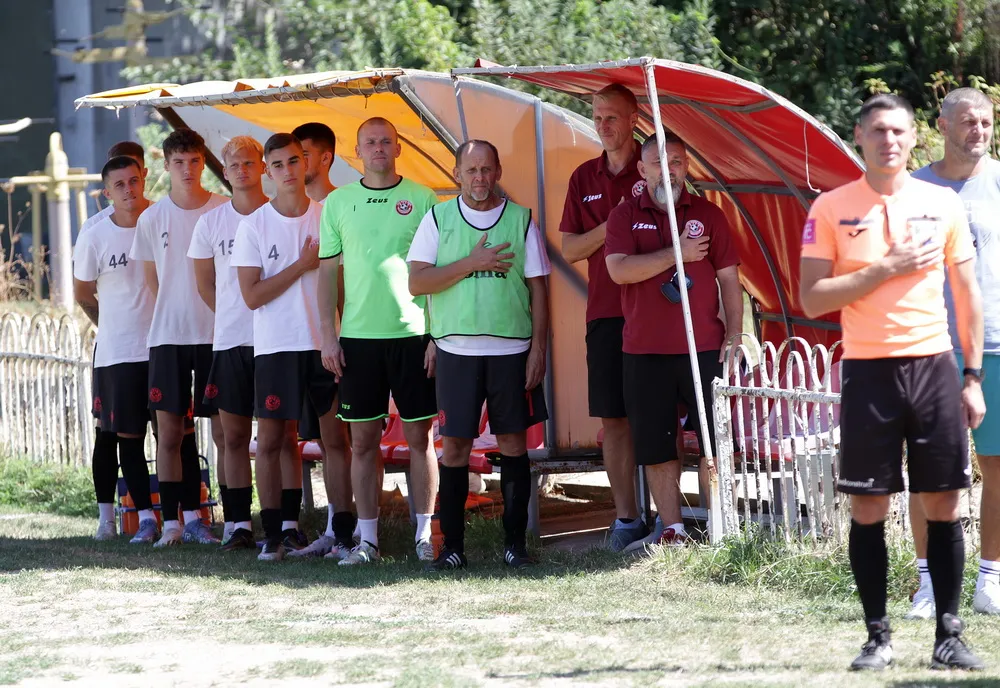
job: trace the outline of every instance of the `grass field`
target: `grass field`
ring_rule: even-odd
[[[383,549],[398,554],[369,569],[347,569],[319,561],[263,564],[250,553],[222,555],[211,548],[186,546],[165,552],[91,540],[92,519],[6,512],[0,515],[0,683],[33,686],[64,684],[115,686],[332,685],[434,686],[607,685],[991,686],[1000,683],[1000,619],[987,619],[964,608],[972,641],[991,668],[978,676],[937,674],[928,670],[932,623],[896,621],[897,667],[880,676],[855,676],[843,671],[864,639],[842,556],[829,565],[809,554],[767,562],[768,550],[745,543],[716,553],[706,548],[661,553],[647,560],[626,560],[597,550],[584,555],[542,550],[543,564],[528,573],[510,574],[499,563],[497,523],[477,520],[470,525],[470,571],[441,577],[423,573],[411,554],[406,527],[392,523]],[[900,620],[907,604],[898,592],[890,610]],[[894,570],[895,588],[910,573]]]

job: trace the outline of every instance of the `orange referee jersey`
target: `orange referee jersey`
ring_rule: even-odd
[[[832,261],[834,276],[847,274],[868,266],[885,256],[891,244],[910,241],[943,243],[945,261],[916,272],[891,278],[867,295],[844,307],[841,312],[844,358],[866,359],[932,355],[952,350],[944,298],[945,265],[955,265],[974,258],[975,251],[964,207],[958,195],[953,190],[911,178],[893,195],[880,195],[862,178],[820,195],[813,204],[803,231],[801,257]]]

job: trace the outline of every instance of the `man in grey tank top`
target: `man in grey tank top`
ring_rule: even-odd
[[[983,92],[970,88],[960,88],[950,92],[943,101],[938,125],[945,142],[944,158],[913,173],[913,177],[954,189],[965,204],[977,254],[976,273],[982,293],[985,338],[982,370],[965,369],[955,327],[955,313],[950,290],[945,288],[945,296],[953,345],[962,374],[980,377],[986,405],[986,418],[972,434],[982,476],[980,569],[973,604],[976,612],[1000,616],[1000,163],[989,156],[993,133],[994,104]],[[911,516],[920,575],[920,587],[913,600],[913,606],[906,618],[933,618],[935,614],[934,594],[926,564],[927,526],[919,501],[910,496]]]

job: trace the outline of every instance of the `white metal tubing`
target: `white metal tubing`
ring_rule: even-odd
[[[47,191],[49,216],[49,244],[51,248],[50,296],[67,312],[71,312],[73,305],[73,291],[71,261],[72,246],[70,216],[70,189],[64,180],[68,176],[69,170],[68,158],[63,149],[61,134],[54,132],[50,135],[50,148],[46,162],[46,172],[57,182]]]
[[[683,258],[675,210],[671,199],[667,207],[684,321],[702,441],[702,449],[708,467],[711,499],[710,512],[713,519],[722,517],[719,501],[718,473],[715,465],[705,407],[698,360],[685,275]],[[672,194],[667,165],[664,136],[655,81],[654,64],[649,60],[645,65],[647,92],[653,115],[659,160],[663,182]],[[667,418],[665,422],[674,422]]]

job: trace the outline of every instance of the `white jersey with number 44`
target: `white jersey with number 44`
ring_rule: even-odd
[[[122,228],[115,224],[108,215],[80,235],[74,250],[74,277],[80,281],[96,282],[99,305],[99,318],[94,367],[98,368],[124,363],[148,361],[147,337],[153,317],[154,299],[145,282],[142,264],[128,257],[135,233],[135,228]]]

